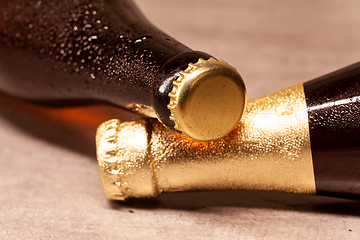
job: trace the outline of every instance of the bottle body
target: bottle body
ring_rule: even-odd
[[[305,83],[304,88],[307,103],[312,154],[317,192],[322,195],[339,196],[354,198],[359,198],[360,190],[360,96],[360,62]]]
[[[16,96],[33,101],[44,102],[74,100],[82,100],[105,101],[124,107],[131,102],[136,102],[140,104],[151,105],[152,84],[161,67],[169,60],[176,55],[185,52],[191,52],[191,50],[158,30],[147,22],[131,1],[26,1],[2,1],[1,6],[2,18],[0,22],[1,30],[1,72],[11,77],[2,77],[1,88],[5,91]]]

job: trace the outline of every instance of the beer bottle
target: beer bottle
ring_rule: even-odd
[[[245,86],[238,72],[224,61],[217,60],[207,53],[192,50],[159,30],[146,20],[131,0],[73,0],[51,1],[31,0],[27,1],[17,0],[1,0],[0,5],[0,90],[9,94],[31,102],[47,105],[60,106],[80,104],[105,103],[122,107],[149,117],[158,118],[164,125],[193,139],[205,141],[216,139],[226,135],[236,127],[242,115],[246,100]]]

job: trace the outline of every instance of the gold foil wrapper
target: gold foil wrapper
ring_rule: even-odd
[[[158,121],[140,119],[120,124],[118,120],[112,120],[100,126],[97,135],[97,145],[99,165],[104,189],[108,198],[121,200],[131,197],[155,197],[161,192],[204,190],[271,190],[312,194],[316,193],[311,151],[306,103],[302,84],[301,84],[249,102],[239,125],[227,136],[216,141],[204,142],[197,142],[165,128]],[[105,144],[110,138],[115,144],[110,147]]]

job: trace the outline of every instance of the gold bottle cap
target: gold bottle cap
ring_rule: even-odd
[[[209,141],[217,139],[227,135],[237,126],[244,111],[246,100],[246,91],[244,83],[239,73],[231,66],[222,60],[218,61],[213,58],[206,60],[200,58],[196,64],[189,63],[188,68],[180,72],[180,76],[173,82],[173,90],[169,93],[170,101],[168,108],[171,112],[170,120],[174,121],[176,130],[180,131],[184,135],[198,141]]]

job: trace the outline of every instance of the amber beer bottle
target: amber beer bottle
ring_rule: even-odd
[[[208,142],[196,142],[165,129],[155,121],[140,119],[120,124],[118,120],[113,120],[103,123],[99,128],[97,134],[97,153],[104,192],[108,198],[122,200],[132,197],[154,197],[163,192],[198,190],[272,190],[299,193],[315,194],[356,199],[360,200],[360,62],[321,77],[248,102],[245,112],[237,128],[224,138]],[[135,147],[129,139],[137,139],[138,143]],[[118,139],[110,144],[109,139]]]
[[[130,0],[64,0],[60,1],[20,0],[1,0],[0,5],[0,89],[4,92],[35,103],[50,105],[67,105],[97,103],[107,103],[131,110],[146,116],[156,117],[166,126],[196,140],[212,140],[224,136],[235,128],[241,118],[246,100],[245,88],[239,73],[225,62],[214,59],[209,54],[192,50],[165,34],[149,23]]]

